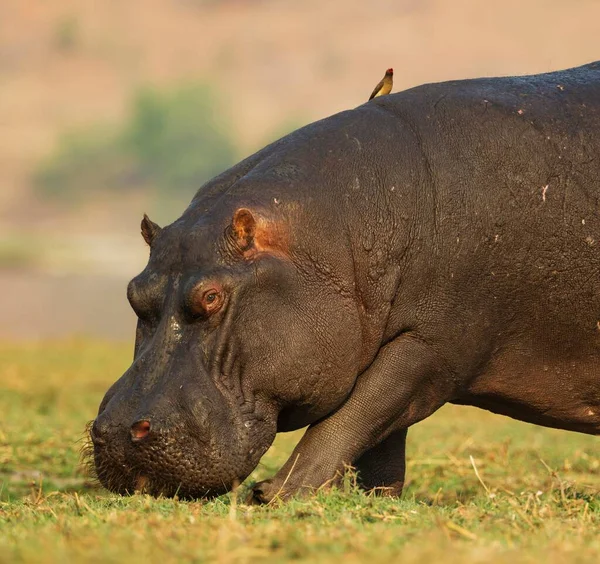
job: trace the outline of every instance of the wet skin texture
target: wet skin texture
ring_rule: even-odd
[[[163,229],[144,218],[141,230],[151,249],[148,267],[129,284],[128,297],[139,318],[133,365],[106,393],[91,431],[96,470],[104,486],[125,494],[141,488],[155,495],[210,496],[221,494],[251,473],[277,432],[310,426],[287,463],[272,479],[254,486],[254,501],[264,502],[331,484],[348,463],[356,467],[363,485],[397,496],[403,485],[406,430],[448,402],[472,405],[536,424],[592,434],[600,433],[600,63],[561,72],[527,77],[482,79],[427,85],[374,100],[301,129],[263,149],[203,186],[181,218]]]

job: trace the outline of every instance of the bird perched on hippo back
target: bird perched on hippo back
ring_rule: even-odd
[[[370,100],[376,97],[390,94],[393,86],[393,68],[387,69],[383,78],[377,85],[373,91],[369,99]]]

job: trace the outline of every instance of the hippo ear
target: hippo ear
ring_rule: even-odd
[[[287,231],[282,221],[270,219],[255,211],[243,207],[237,209],[233,216],[230,232],[237,249],[242,252],[245,258],[251,258],[257,253],[266,252],[287,255],[289,250]]]
[[[235,241],[240,250],[245,251],[251,248],[254,242],[257,224],[257,220],[249,209],[245,208],[240,208],[235,211],[232,222],[232,230]]]
[[[146,243],[150,246],[152,246],[152,242],[162,229],[159,225],[150,220],[148,216],[144,214],[141,224],[141,233]]]

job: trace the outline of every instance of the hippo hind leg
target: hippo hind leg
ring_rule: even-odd
[[[380,443],[363,454],[354,464],[358,473],[358,480],[361,487],[366,490],[383,496],[397,497],[401,495],[404,483],[405,473],[405,448],[407,429],[401,429],[393,433]]]

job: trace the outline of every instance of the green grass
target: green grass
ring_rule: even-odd
[[[128,366],[132,346],[75,340],[37,345],[0,345],[0,562],[170,562],[189,561],[258,562],[268,559],[272,561],[344,562],[508,562],[555,563],[600,562],[600,445],[597,438],[535,427],[469,408],[447,407],[409,432],[408,486],[401,501],[366,496],[358,491],[350,473],[339,489],[276,507],[244,506],[246,483],[237,492],[210,502],[188,503],[139,495],[127,498],[111,495],[92,483],[79,471],[79,440],[86,422],[91,419],[106,388]],[[300,434],[281,435],[248,482],[268,476],[284,461]],[[482,481],[476,476],[471,455]]]

